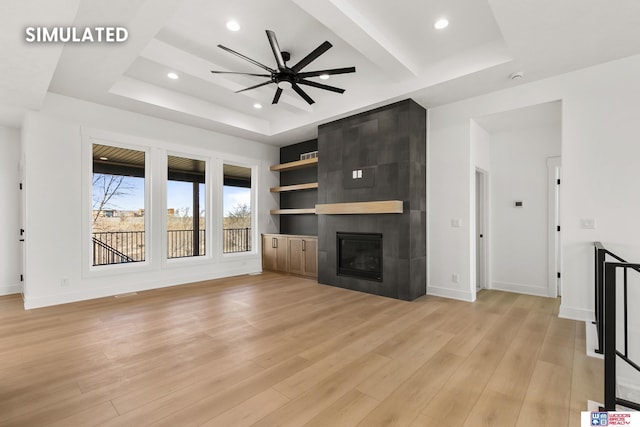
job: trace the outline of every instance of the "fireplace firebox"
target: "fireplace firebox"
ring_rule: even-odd
[[[382,234],[374,233],[347,233],[337,232],[337,257],[338,275],[346,276],[382,282]]]

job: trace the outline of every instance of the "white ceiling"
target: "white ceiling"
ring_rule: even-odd
[[[640,0],[547,0],[525,1],[503,0],[257,0],[39,0],[25,0],[0,4],[0,44],[4,58],[0,66],[4,78],[0,85],[0,124],[19,126],[23,111],[40,108],[48,91],[281,146],[315,137],[318,124],[410,96],[427,108],[627,56],[640,54]],[[217,47],[219,43],[275,69],[276,65],[264,30],[275,30],[281,49],[290,52],[293,65],[327,39],[334,46],[302,71],[356,66],[355,74],[335,75],[323,83],[347,89],[343,95],[306,86],[302,87],[317,102],[310,106],[292,90],[286,90],[277,105],[271,105],[275,84],[240,93],[233,92],[267,80],[260,77],[213,75],[210,69],[260,73],[264,70]],[[29,44],[24,41],[24,27],[32,25],[125,26],[130,36],[124,44]],[[450,26],[437,32],[432,25],[439,17],[448,17]],[[232,18],[239,22],[242,30],[230,33],[224,23]],[[525,78],[511,82],[509,74],[523,70]],[[180,74],[178,81],[166,78],[170,70]],[[259,110],[252,108],[257,101],[264,106]]]

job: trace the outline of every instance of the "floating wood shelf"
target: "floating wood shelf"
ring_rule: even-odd
[[[318,188],[318,183],[316,182],[311,182],[313,183],[308,183],[292,185],[273,187],[270,188],[270,192],[276,193],[278,192],[295,191],[300,190],[313,189]]]
[[[274,215],[279,214],[310,214],[314,214],[316,213],[316,209],[312,208],[307,208],[309,209],[278,209],[270,210],[270,214]]]
[[[317,215],[328,214],[378,214],[399,213],[403,213],[403,202],[400,200],[389,200],[387,201],[357,202],[351,203],[319,204],[317,204],[315,210]]]
[[[272,171],[282,171],[293,170],[306,167],[312,166],[318,164],[318,157],[315,158],[307,159],[276,165],[271,166],[270,169]]]

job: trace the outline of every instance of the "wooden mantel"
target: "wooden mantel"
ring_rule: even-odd
[[[403,202],[400,200],[389,200],[385,201],[360,202],[346,203],[322,204],[316,204],[316,215],[347,214],[395,214],[403,212]]]

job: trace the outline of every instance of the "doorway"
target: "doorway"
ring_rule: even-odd
[[[474,119],[489,135],[489,163],[485,157],[477,159],[476,165],[489,164],[490,176],[489,184],[490,204],[485,212],[488,217],[485,229],[481,221],[477,226],[479,231],[476,236],[471,233],[472,245],[476,244],[477,252],[471,262],[479,265],[470,271],[478,276],[478,289],[484,283],[486,288],[518,293],[556,298],[558,290],[558,267],[560,263],[560,232],[556,231],[559,215],[558,190],[555,186],[559,175],[562,136],[561,127],[562,101],[554,101],[497,113]],[[476,179],[478,187],[474,189],[472,181],[471,190],[482,203],[481,184],[482,177],[478,175]],[[481,261],[483,248],[485,258],[489,258],[489,263]],[[555,157],[552,164],[548,167],[546,161]],[[487,265],[489,271],[483,274],[482,267]],[[482,209],[472,203],[471,209]],[[479,243],[481,233],[484,241]],[[473,167],[474,175],[479,172]]]
[[[487,288],[488,277],[487,258],[487,217],[488,196],[487,185],[487,172],[476,167],[475,176],[475,225],[476,233],[475,237],[476,253],[476,290]]]

